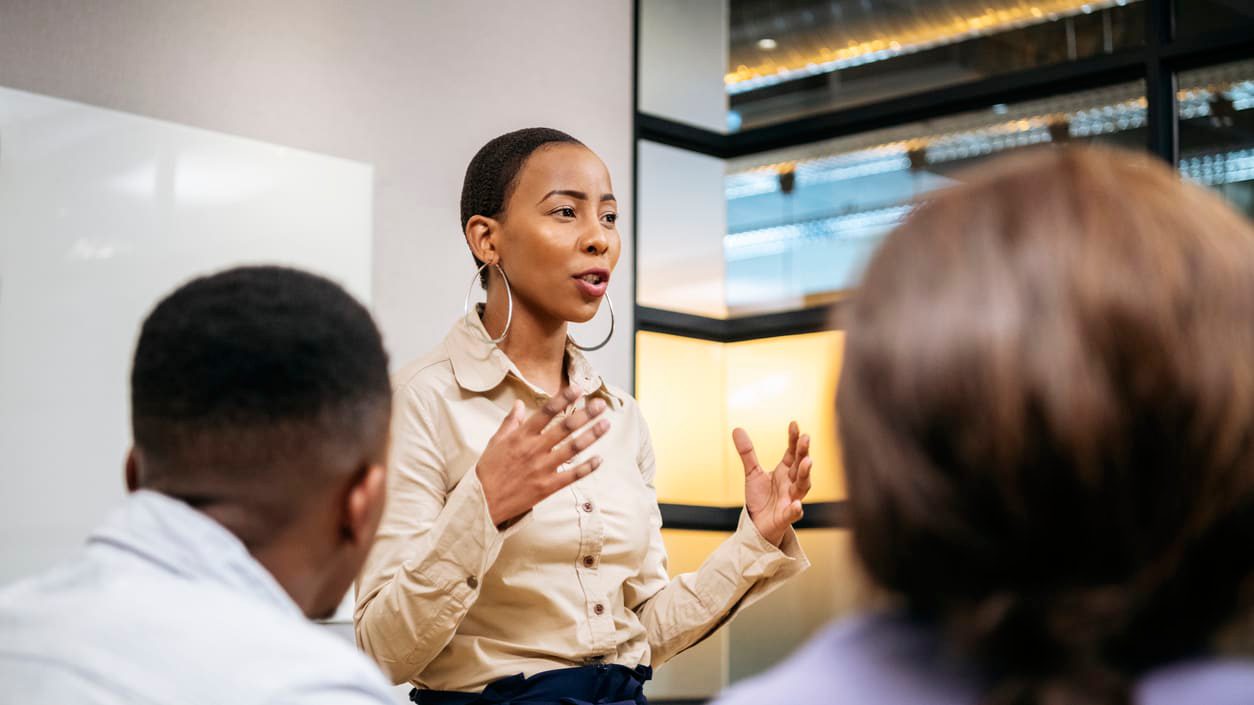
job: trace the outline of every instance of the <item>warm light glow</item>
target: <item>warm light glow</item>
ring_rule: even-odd
[[[711,531],[681,530],[664,529],[661,534],[667,550],[668,560],[668,572],[672,575],[695,571],[718,546],[729,537],[730,533]]]
[[[813,487],[807,501],[831,501],[845,497],[844,483],[835,428],[834,397],[843,355],[844,331],[831,331],[726,344],[727,437],[733,427],[744,427],[753,439],[759,459],[767,469],[773,468],[787,447],[786,427],[790,420],[796,420],[812,439],[811,453],[815,470],[812,474]],[[729,440],[725,471],[730,482],[735,481],[742,492],[743,468]]]
[[[997,9],[989,7],[979,14],[940,21],[922,16],[915,22],[895,30],[892,35],[850,39],[846,47],[832,51],[826,47],[817,54],[782,63],[769,59],[754,66],[741,66],[724,76],[728,93],[739,93],[811,75],[835,71],[872,62],[952,44],[981,36],[1000,33],[1067,17],[1128,4],[1126,0],[1040,0],[1029,6],[1022,3],[1015,7]]]
[[[637,333],[637,397],[652,434],[658,468],[655,482],[660,502],[723,506],[743,505],[743,469],[731,441],[732,428],[744,427],[754,440],[761,463],[770,470],[785,450],[787,422],[795,419],[812,438],[813,488],[807,501],[833,501],[844,497],[844,484],[835,429],[834,395],[843,349],[843,332],[834,331],[725,344],[648,332]]]
[[[726,448],[730,443],[726,422],[725,346],[719,343],[675,336],[641,332],[637,334],[636,367],[636,395],[651,432],[658,469],[655,484],[660,502],[729,506],[743,502],[743,485],[729,485],[723,471]]]

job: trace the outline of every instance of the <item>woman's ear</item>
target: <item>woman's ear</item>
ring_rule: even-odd
[[[500,258],[496,248],[496,238],[500,229],[498,221],[482,215],[476,215],[471,217],[467,223],[464,234],[468,245],[476,258],[489,265],[499,262]]]

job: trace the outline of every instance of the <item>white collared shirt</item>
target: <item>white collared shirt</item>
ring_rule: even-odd
[[[27,705],[139,704],[186,705],[214,704],[375,705],[392,702],[389,688],[376,667],[347,643],[308,621],[286,592],[233,534],[205,515],[179,501],[154,492],[136,492],[91,535],[81,555],[49,572],[0,590],[0,702]]]

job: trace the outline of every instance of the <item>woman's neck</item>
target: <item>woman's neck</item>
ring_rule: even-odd
[[[512,318],[507,337],[499,346],[514,364],[525,379],[554,396],[566,382],[565,349],[567,334],[567,322],[534,312],[523,302],[515,298]],[[508,307],[503,289],[494,283],[489,287],[488,298],[482,320],[491,337],[498,337],[505,328]]]

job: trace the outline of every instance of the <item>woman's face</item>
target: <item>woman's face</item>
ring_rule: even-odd
[[[594,153],[582,145],[549,144],[533,152],[522,167],[492,240],[516,298],[540,314],[570,322],[586,322],[596,314],[621,251],[621,241],[616,227],[617,206],[607,168]]]

